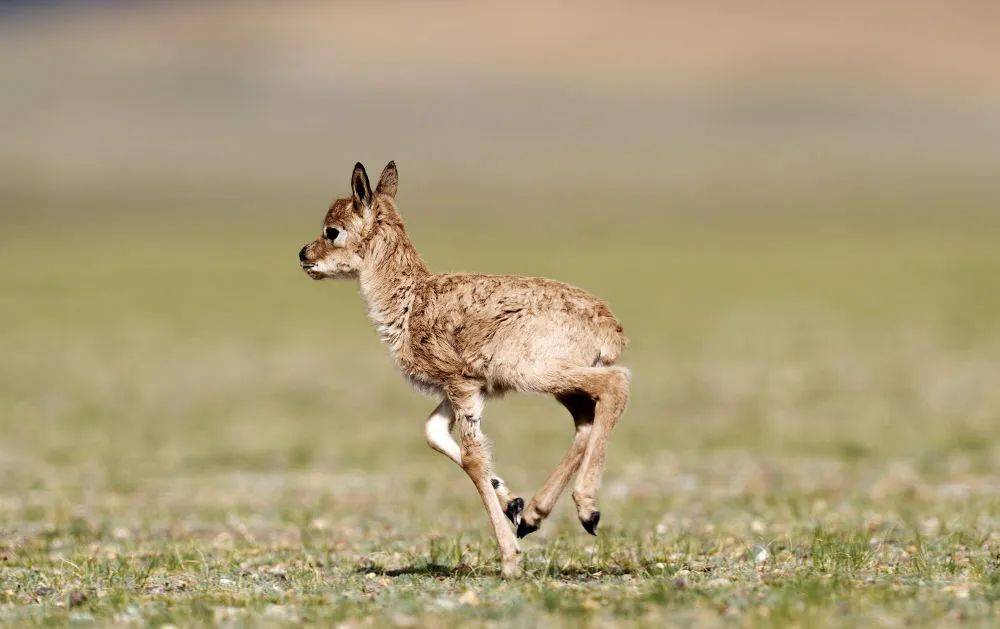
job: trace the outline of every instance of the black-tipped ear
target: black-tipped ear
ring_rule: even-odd
[[[385,167],[382,172],[376,190],[376,194],[383,194],[395,199],[398,187],[398,172],[394,161],[390,161]]]
[[[371,207],[373,197],[368,177],[364,167],[359,161],[355,166],[352,176],[351,185],[355,209],[360,212],[362,209]]]

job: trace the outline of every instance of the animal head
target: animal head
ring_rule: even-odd
[[[302,248],[299,253],[300,264],[306,274],[315,279],[356,277],[363,265],[366,251],[372,239],[376,237],[380,222],[375,218],[388,211],[394,211],[394,200],[398,185],[398,173],[394,162],[390,161],[383,170],[377,185],[373,193],[364,167],[360,162],[355,165],[351,178],[351,195],[334,200],[326,214],[319,237]]]

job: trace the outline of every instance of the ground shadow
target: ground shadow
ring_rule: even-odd
[[[477,570],[466,564],[449,565],[421,562],[402,567],[388,568],[372,564],[360,566],[357,570],[358,573],[366,574],[373,573],[380,576],[387,576],[392,577],[408,575],[414,575],[436,577],[454,577],[475,575],[480,576],[496,576],[500,571]]]
[[[362,574],[374,573],[379,576],[394,577],[412,575],[434,577],[499,576],[499,569],[477,569],[467,564],[448,565],[436,563],[421,562],[405,566],[390,568],[372,564],[362,565],[355,571]],[[575,580],[598,579],[611,576],[642,575],[644,570],[618,566],[600,568],[581,566],[568,566],[564,568],[535,570],[527,569],[527,576],[571,579]]]

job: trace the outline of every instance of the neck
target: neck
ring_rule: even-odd
[[[378,216],[375,234],[368,243],[359,277],[361,293],[366,303],[369,316],[376,325],[382,339],[394,350],[398,349],[403,341],[412,302],[418,283],[430,273],[413,246],[398,215],[390,210]]]

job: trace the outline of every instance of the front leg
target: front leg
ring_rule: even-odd
[[[432,413],[425,423],[425,436],[430,447],[446,456],[462,468],[461,450],[458,444],[452,437],[451,432],[455,424],[455,413],[447,396]],[[490,482],[500,502],[504,506],[504,513],[517,527],[520,523],[524,504],[523,499],[512,495],[505,482],[495,474],[491,474]]]
[[[520,573],[520,551],[515,537],[505,520],[505,514],[493,483],[492,460],[488,442],[481,429],[481,419],[484,401],[479,383],[468,381],[451,383],[446,392],[454,412],[455,420],[460,436],[460,464],[473,482],[486,508],[501,556],[501,573],[505,578],[516,576]]]

